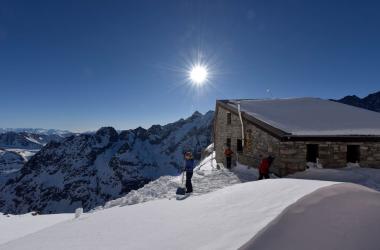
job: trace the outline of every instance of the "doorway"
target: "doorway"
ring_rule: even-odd
[[[307,149],[306,160],[307,162],[311,162],[316,163],[319,156],[319,145],[317,144],[307,144]]]
[[[360,162],[360,145],[347,145],[347,162],[349,163],[353,163]]]

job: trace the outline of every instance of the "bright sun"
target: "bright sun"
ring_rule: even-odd
[[[201,65],[196,65],[190,70],[189,75],[189,76],[192,82],[196,84],[201,85],[207,80],[208,72],[206,67]]]

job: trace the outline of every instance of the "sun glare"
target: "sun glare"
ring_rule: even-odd
[[[189,77],[193,83],[198,84],[196,85],[201,85],[207,80],[208,72],[207,68],[204,66],[200,65],[196,65],[190,70],[189,75]]]

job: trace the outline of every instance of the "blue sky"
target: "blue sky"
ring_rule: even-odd
[[[89,1],[42,1],[0,0],[0,127],[36,127],[70,129],[76,131],[93,130],[106,125],[121,129],[168,123],[190,115],[196,110],[204,112],[214,108],[216,99],[315,96],[325,98],[340,98],[349,94],[364,96],[380,89],[380,3],[376,1],[313,1],[309,0],[275,1],[176,1]],[[195,88],[187,81],[186,66],[198,56],[208,64],[211,72],[210,82],[201,88]]]

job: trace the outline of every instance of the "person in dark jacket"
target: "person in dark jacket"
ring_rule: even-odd
[[[226,158],[226,160],[227,168],[230,169],[231,167],[232,158],[233,152],[230,147],[231,146],[227,146],[227,147],[224,152],[224,154]]]
[[[262,178],[268,179],[270,178],[269,173],[269,168],[274,159],[272,156],[268,156],[268,157],[262,159],[259,168],[259,176],[258,180],[264,179]]]
[[[185,162],[186,180],[186,193],[192,193],[193,191],[192,183],[191,181],[193,174],[194,164],[194,160],[191,152],[186,152],[185,157]]]

